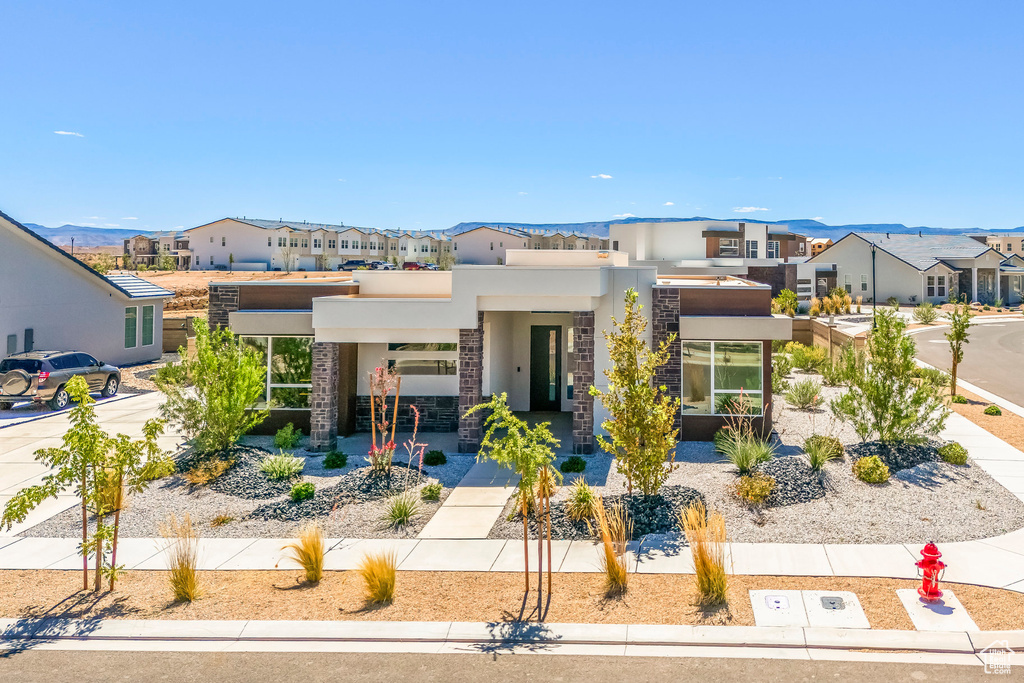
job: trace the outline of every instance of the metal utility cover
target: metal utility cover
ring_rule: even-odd
[[[810,627],[850,628],[863,629],[869,629],[870,625],[859,601],[854,593],[846,591],[802,591],[802,596]]]
[[[841,596],[821,596],[821,604],[824,609],[829,610],[840,610],[845,609],[845,604]]]

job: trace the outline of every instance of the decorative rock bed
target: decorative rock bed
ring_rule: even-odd
[[[774,459],[758,466],[756,471],[772,477],[775,481],[775,485],[765,503],[766,507],[782,507],[809,502],[822,498],[826,495],[826,488],[823,481],[825,477],[820,473],[813,471],[803,456],[787,456]]]

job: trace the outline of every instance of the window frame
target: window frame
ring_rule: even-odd
[[[142,321],[140,336],[141,336],[140,345],[144,347],[154,345],[155,341],[155,305],[143,305],[142,310],[141,323]],[[147,312],[148,314],[148,326],[149,324],[148,337],[149,340],[147,344]]]
[[[687,382],[685,376],[687,365],[686,344],[710,344],[710,363],[709,368],[710,392],[710,413],[680,413],[685,416],[732,417],[733,413],[715,413],[718,394],[736,396],[743,395],[749,399],[752,407],[756,407],[757,412],[752,412],[745,414],[750,417],[764,417],[764,397],[765,391],[764,364],[765,352],[763,343],[758,341],[724,340],[682,340],[680,344],[681,356],[681,374],[680,393],[683,394],[683,388]],[[760,390],[748,390],[716,389],[716,344],[742,344],[754,346],[758,349],[760,375]],[[685,405],[685,396],[681,395],[680,399]],[[758,399],[755,404],[754,398]]]
[[[745,258],[750,259],[758,259],[759,246],[757,240],[745,240],[744,250]]]
[[[133,349],[138,347],[138,337],[139,333],[138,316],[138,306],[126,306],[124,312],[124,335],[125,349]],[[129,320],[132,320],[133,332],[132,344],[129,344]]]
[[[781,241],[777,240],[767,240],[766,258],[773,259],[777,259],[781,258]]]
[[[720,257],[740,257],[740,239],[738,238],[719,238],[718,252]]]
[[[256,409],[265,409],[269,404],[274,389],[309,389],[310,399],[312,398],[312,357],[311,362],[310,383],[272,383],[273,353],[273,340],[280,338],[292,338],[315,339],[309,335],[238,335],[239,343],[243,343],[247,339],[263,339],[267,340],[266,354],[265,390],[262,402],[257,404]],[[311,411],[311,405],[306,407],[295,407],[279,405],[273,407],[273,410],[288,411]],[[309,353],[312,356],[312,346]]]

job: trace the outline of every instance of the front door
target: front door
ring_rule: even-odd
[[[530,399],[530,411],[560,411],[561,381],[561,326],[537,325],[531,327]]]

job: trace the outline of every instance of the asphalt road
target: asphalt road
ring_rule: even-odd
[[[544,682],[583,681],[590,683],[609,683],[659,681],[886,681],[949,681],[980,680],[985,676],[981,667],[784,660],[539,655],[413,654],[240,653],[195,653],[51,651],[31,650],[0,658],[0,680],[21,683],[50,683],[98,681],[164,681],[237,683],[263,681],[299,681],[306,683],[349,681],[379,681],[389,683],[412,681],[474,682],[535,680]]]
[[[969,343],[965,346],[964,360],[959,367],[957,377],[1019,405],[1024,405],[1024,322],[1010,322],[978,325],[969,328]],[[946,371],[950,369],[950,350],[944,335],[948,326],[914,334],[918,349],[918,358],[933,366]]]

